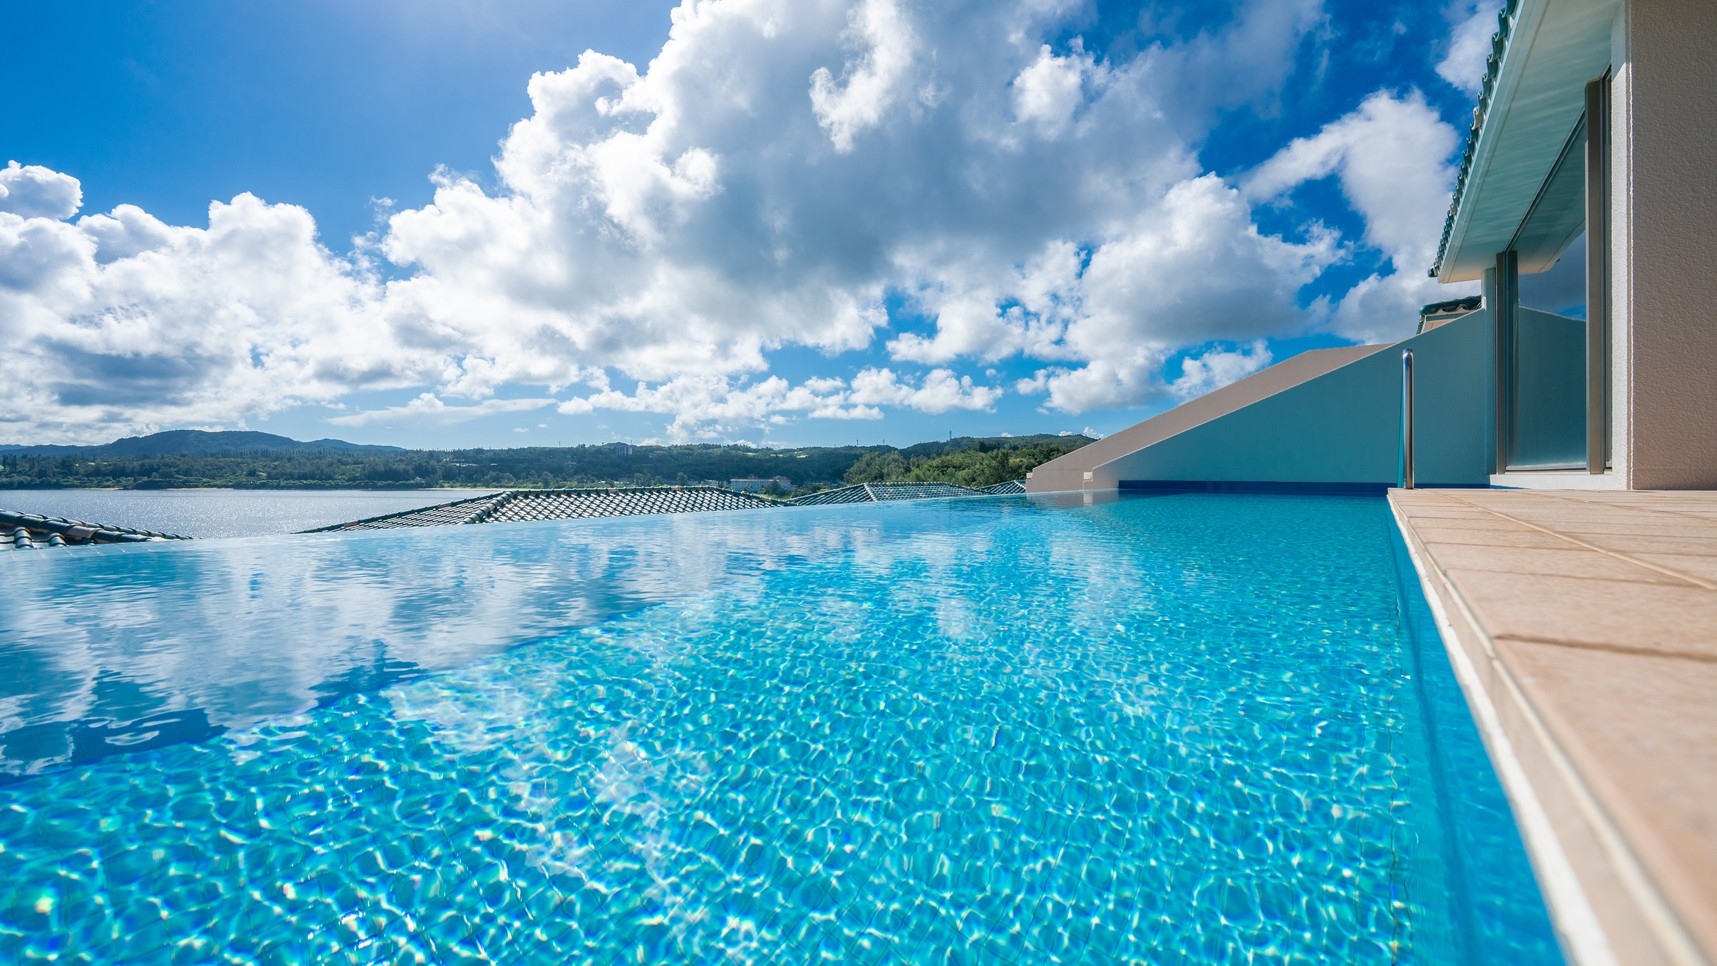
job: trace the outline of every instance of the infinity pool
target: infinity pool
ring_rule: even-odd
[[[227,541],[0,556],[0,961],[155,962],[1255,962],[1556,962],[1556,943],[1510,815],[1409,574],[1401,574],[1386,505],[1378,498],[1183,495],[1068,506],[1005,498]]]

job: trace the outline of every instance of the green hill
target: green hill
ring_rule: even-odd
[[[92,446],[58,445],[27,446],[13,445],[0,447],[0,452],[19,455],[78,455],[92,458],[233,455],[331,450],[374,453],[405,453],[401,447],[357,444],[335,439],[326,439],[304,442],[273,434],[251,431],[172,430],[139,437],[126,437],[110,443]]]
[[[625,485],[719,483],[741,478],[784,479],[790,482],[778,489],[803,492],[847,482],[940,481],[976,487],[1019,478],[1039,463],[1090,442],[1083,436],[971,437],[921,443],[901,449],[885,446],[806,447],[787,449],[701,444],[670,446],[613,444],[505,449],[412,450],[325,440],[306,442],[255,432],[214,433],[186,430],[124,439],[100,446],[47,446],[0,449],[0,489],[71,487],[165,488],[170,487],[302,488],[555,487],[607,484]]]

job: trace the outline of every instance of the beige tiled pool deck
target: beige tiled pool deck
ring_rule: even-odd
[[[1451,657],[1512,798],[1567,946],[1584,960],[1636,963],[1717,961],[1717,492],[1599,492],[1508,490],[1395,490],[1389,496],[1451,646]]]

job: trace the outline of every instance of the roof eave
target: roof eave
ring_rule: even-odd
[[[1538,191],[1552,171],[1567,138],[1576,130],[1584,113],[1584,83],[1601,75],[1610,61],[1610,27],[1622,0],[1511,0],[1503,7],[1478,107],[1461,164],[1432,275],[1447,283],[1480,278],[1532,210]],[[1535,252],[1536,261],[1553,262],[1549,252]]]
[[[1507,59],[1514,26],[1519,12],[1520,0],[1506,0],[1498,15],[1499,25],[1491,40],[1492,51],[1487,60],[1486,73],[1481,83],[1478,103],[1473,112],[1473,117],[1435,261],[1427,274],[1446,282],[1466,280],[1447,277],[1442,273],[1450,244],[1463,220],[1464,208],[1462,203],[1484,138],[1486,117],[1493,102],[1504,64]]]

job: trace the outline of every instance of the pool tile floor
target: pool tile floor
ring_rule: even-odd
[[[1612,492],[1500,490],[1394,490],[1389,496],[1430,594],[1440,603],[1455,642],[1475,672],[1462,684],[1479,688],[1495,712],[1487,741],[1505,738],[1565,857],[1616,962],[1717,962],[1717,492]],[[1560,925],[1579,949],[1579,910],[1563,910]],[[1540,859],[1541,879],[1558,873]]]

